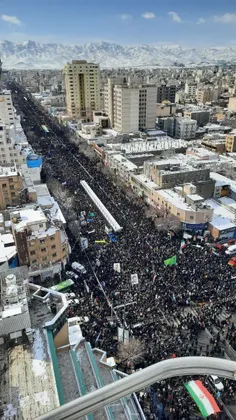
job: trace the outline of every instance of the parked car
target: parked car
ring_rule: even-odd
[[[72,268],[75,272],[84,274],[87,273],[87,272],[84,266],[81,264],[77,262],[73,262],[71,266]]]
[[[66,271],[66,275],[69,276],[67,277],[75,280],[78,280],[79,278],[79,276],[75,273],[72,271]]]

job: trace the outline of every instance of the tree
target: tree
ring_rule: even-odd
[[[124,342],[120,343],[118,350],[118,357],[122,363],[126,363],[124,364],[131,366],[129,367],[134,367],[136,363],[137,363],[143,360],[144,358],[145,351],[145,347],[143,343],[138,339],[130,339],[128,343],[124,343]]]

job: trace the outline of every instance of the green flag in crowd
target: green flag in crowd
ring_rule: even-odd
[[[177,264],[177,258],[175,254],[174,256],[168,259],[164,260],[164,264],[165,266],[169,266]]]

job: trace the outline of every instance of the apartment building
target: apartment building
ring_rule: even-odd
[[[192,119],[197,121],[197,125],[201,127],[208,123],[209,123],[210,117],[210,112],[209,110],[201,109],[197,109],[193,110],[186,110],[184,113],[184,118]]]
[[[187,96],[194,97],[195,99],[197,88],[197,84],[193,83],[186,82],[185,86],[185,90],[184,91]]]
[[[27,157],[32,151],[31,147],[27,141],[25,135],[17,130],[0,122],[0,165],[6,166],[7,165],[16,165],[17,168],[26,163]]]
[[[167,117],[172,115],[175,114],[176,110],[176,105],[175,103],[171,103],[167,102],[162,104],[157,103],[156,106],[156,116],[159,117]]]
[[[168,101],[172,103],[175,103],[176,87],[176,85],[172,84],[170,85],[162,84],[158,86],[157,87],[157,98],[156,102],[158,103],[162,103],[164,101]]]
[[[156,87],[147,85],[129,85],[125,84],[119,85],[114,84],[111,90],[109,90],[112,82],[109,83],[106,89],[107,94],[105,104],[105,110],[109,116],[110,122],[115,130],[122,133],[136,132],[140,130],[151,129],[155,127],[156,115]]]
[[[229,153],[236,152],[236,133],[231,133],[226,135],[225,147],[225,151]]]
[[[81,120],[84,122],[88,122],[92,121],[93,115],[93,111],[98,111],[100,108],[100,69],[99,64],[89,63],[85,60],[72,60],[72,62],[65,65],[63,71],[65,78],[66,98],[67,110],[68,114],[72,119]]]
[[[0,92],[0,122],[1,122],[7,125],[13,125],[14,123],[14,111],[11,94],[11,91],[7,90],[4,90]]]
[[[104,87],[104,109],[106,114],[108,115],[110,128],[114,126],[114,86],[117,85],[122,85],[127,83],[127,82],[126,78],[122,77],[110,77],[112,78],[108,78],[107,82]]]
[[[167,189],[155,191],[153,193],[153,200],[166,214],[170,214],[177,217],[181,221],[183,225],[182,226],[190,230],[194,230],[198,228],[200,230],[204,230],[209,222],[212,220],[213,214],[213,209],[209,208],[209,206],[203,204],[204,199],[197,194],[191,194],[184,197],[179,194],[183,190]]]
[[[172,188],[176,186],[191,182],[196,183],[209,180],[210,176],[210,169],[205,168],[203,169],[194,167],[184,162],[178,160],[174,159],[166,159],[162,161],[146,161],[144,164],[144,174],[153,181],[161,188]]]
[[[29,268],[29,275],[33,277],[39,275],[44,277],[52,275],[56,273],[60,273],[64,263],[66,264],[69,252],[69,246],[67,237],[64,231],[64,228],[53,222],[50,217],[47,217],[47,211],[40,208],[36,209],[32,206],[27,207],[11,213],[12,226],[18,253],[19,265],[27,265]]]
[[[197,123],[195,120],[187,118],[176,118],[175,127],[175,137],[178,138],[186,140],[193,139],[194,139],[196,135]]]
[[[224,137],[223,139],[217,138],[208,139],[206,138],[201,142],[201,146],[206,149],[213,152],[220,154],[225,153],[226,142]]]
[[[204,104],[212,101],[212,89],[210,88],[199,88],[198,90],[197,88],[196,97],[197,103]]]
[[[204,204],[204,198],[197,194],[195,185],[191,185],[191,189],[188,184],[174,188],[160,189],[159,186],[146,175],[139,175],[131,174],[131,184],[133,191],[140,195],[152,206],[159,208],[163,213],[163,215],[171,215],[176,217],[181,221],[183,229],[198,231],[204,230],[212,219],[213,215],[213,210],[208,206]]]
[[[229,98],[228,109],[228,111],[232,112],[236,112],[236,97],[231,97],[233,98]]]
[[[15,166],[10,167],[0,167],[0,210],[5,210],[9,206],[15,206],[21,204],[21,194],[23,187],[22,176],[17,170]]]

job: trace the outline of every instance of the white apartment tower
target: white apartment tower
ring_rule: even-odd
[[[121,133],[136,132],[140,130],[154,128],[156,119],[156,98],[157,90],[156,86],[133,84],[127,84],[125,80],[121,78],[109,78],[104,90],[105,104],[105,111],[108,115],[110,121],[110,125],[117,131]]]
[[[4,91],[0,92],[0,123],[4,123],[6,125],[12,125],[15,123],[14,112],[13,104],[12,102],[11,91],[7,90],[2,90]]]
[[[65,75],[66,98],[67,110],[68,113],[73,119],[80,120],[84,122],[88,122],[92,121],[93,115],[93,111],[98,111],[100,108],[100,69],[99,64],[89,63],[85,60],[72,60],[72,62],[65,65],[63,71]]]

